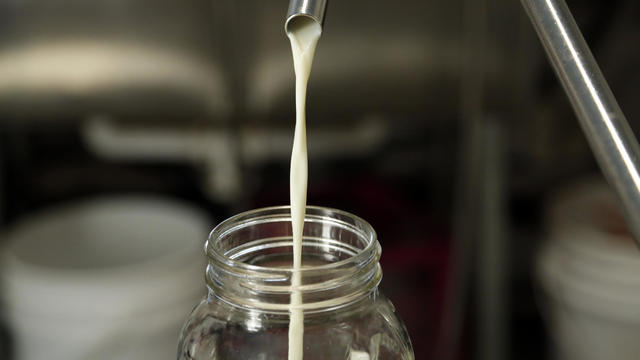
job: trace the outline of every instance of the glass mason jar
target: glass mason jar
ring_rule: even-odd
[[[178,348],[177,360],[195,359],[200,360],[264,360],[287,359],[290,312],[292,241],[290,207],[284,206],[259,209],[239,214],[221,223],[212,231],[205,247],[209,262],[206,271],[208,294],[193,310],[183,328]],[[303,351],[305,360],[323,359],[380,360],[413,360],[414,356],[408,335],[392,304],[377,288],[383,274],[379,262],[381,248],[372,227],[359,217],[337,210],[319,207],[307,207],[304,227],[300,287],[304,320]]]

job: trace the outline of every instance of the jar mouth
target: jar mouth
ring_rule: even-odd
[[[374,230],[366,221],[348,212],[324,207],[308,206],[306,210],[302,244],[302,267],[299,271],[292,268],[293,248],[290,206],[276,206],[253,210],[236,215],[222,222],[212,230],[205,248],[209,261],[206,272],[207,284],[212,294],[234,306],[262,311],[285,312],[291,310],[290,297],[292,293],[301,293],[302,303],[298,306],[306,312],[319,312],[329,309],[343,308],[364,298],[377,289],[382,273],[379,263],[381,249]]]
[[[227,233],[254,225],[256,222],[285,217],[290,218],[290,205],[282,205],[255,209],[240,213],[229,218],[220,223],[211,231],[205,246],[205,251],[208,257],[213,258],[237,269],[243,269],[248,271],[263,272],[267,273],[273,271],[292,273],[296,271],[291,267],[271,267],[249,264],[230,255],[230,249],[226,251],[213,245],[212,239],[223,238]],[[366,240],[366,245],[358,250],[350,257],[333,262],[317,265],[306,265],[298,271],[303,274],[326,271],[342,267],[351,262],[363,261],[375,251],[378,244],[376,232],[371,225],[363,219],[346,211],[326,207],[314,206],[306,206],[305,222],[315,219],[337,223],[363,235]]]

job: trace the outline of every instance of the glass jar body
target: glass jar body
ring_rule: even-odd
[[[206,273],[208,295],[195,307],[183,328],[178,348],[178,360],[287,360],[289,345],[289,323],[294,312],[300,311],[303,316],[303,359],[308,360],[320,359],[331,360],[413,360],[413,353],[408,335],[392,304],[377,288],[383,273],[378,262],[381,250],[373,229],[363,220],[353,215],[333,209],[307,207],[302,247],[303,269],[295,272],[290,266],[292,247],[291,236],[290,211],[288,206],[256,210],[238,215],[227,220],[213,230],[206,247],[209,263]],[[298,309],[291,309],[290,302],[293,292],[302,300]],[[293,282],[294,273],[300,282]]]
[[[281,360],[287,358],[289,317],[285,315],[278,315],[248,311],[244,309],[239,309],[220,300],[210,293],[193,311],[184,327],[179,346],[178,359],[217,360],[245,359],[268,360]],[[377,291],[368,298],[348,309],[334,313],[306,315],[304,331],[304,360],[366,360],[370,359],[387,360],[404,360],[413,359],[411,347],[406,331],[389,300]]]

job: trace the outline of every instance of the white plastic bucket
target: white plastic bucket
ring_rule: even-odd
[[[625,228],[615,195],[602,180],[589,180],[578,184],[556,197],[549,210],[549,238],[538,257],[538,278],[546,297],[542,304],[556,347],[556,358],[560,360],[640,360],[640,251]]]
[[[152,360],[173,359],[180,326],[189,311],[204,293],[203,276],[205,261],[202,248],[211,224],[202,213],[181,203],[160,198],[128,196],[98,199],[52,209],[23,221],[7,234],[7,244],[2,253],[3,298],[9,323],[15,335],[17,360],[90,360],[111,359]]]

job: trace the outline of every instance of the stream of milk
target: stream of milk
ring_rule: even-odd
[[[303,360],[303,352],[304,315],[301,308],[302,302],[301,292],[297,289],[301,284],[300,271],[302,264],[302,241],[305,213],[307,192],[308,170],[306,130],[306,116],[305,111],[307,86],[316,46],[322,31],[320,24],[311,19],[299,18],[289,25],[288,37],[291,43],[296,79],[295,89],[296,95],[296,121],[291,160],[290,177],[290,193],[293,245],[293,263],[292,290],[290,302],[289,346],[288,360]]]

